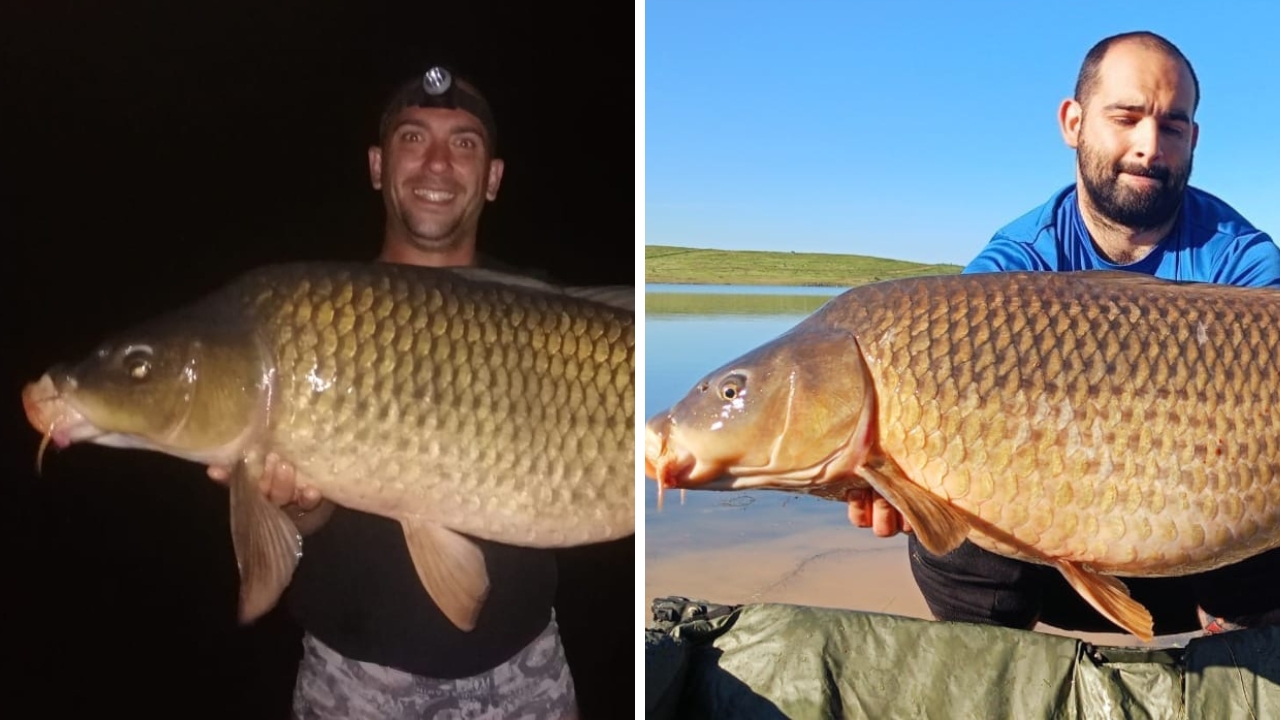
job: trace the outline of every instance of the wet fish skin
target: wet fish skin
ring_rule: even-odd
[[[400,520],[424,585],[461,628],[472,625],[489,587],[479,549],[459,533],[517,545],[559,547],[614,539],[634,531],[634,312],[601,289],[563,289],[491,271],[429,268],[381,263],[316,263],[277,264],[251,271],[214,294],[112,337],[76,365],[58,365],[24,389],[23,400],[31,425],[62,447],[80,441],[159,451],[203,463],[236,465],[231,487],[233,537],[242,574],[242,616],[252,620],[275,604],[302,550],[296,527],[256,489],[265,454],[273,451],[292,464],[327,498],[342,505]]]
[[[292,457],[307,458],[307,477],[348,478],[319,489],[337,503],[385,512],[411,511],[447,521],[457,530],[502,542],[550,547],[612,539],[631,531],[634,521],[634,392],[634,342],[632,316],[606,306],[532,293],[519,294],[502,284],[410,283],[406,272],[368,274],[352,283],[307,278],[302,271],[290,297],[260,301],[270,309],[279,351],[275,385],[288,406],[274,417],[272,435],[277,448]],[[377,449],[376,453],[349,452],[351,448]]]
[[[1144,640],[1151,637],[1150,613],[1129,598],[1119,577],[1181,575],[1213,569],[1280,546],[1280,342],[1280,290],[1166,282],[1133,273],[1001,273],[904,279],[857,287],[833,299],[791,330],[707,375],[675,407],[651,416],[646,429],[646,473],[665,487],[727,489],[751,487],[809,492],[843,501],[852,489],[871,486],[899,509],[931,552],[946,552],[966,538],[993,552],[1054,566],[1104,615]],[[736,402],[718,394],[727,385],[735,387]]]

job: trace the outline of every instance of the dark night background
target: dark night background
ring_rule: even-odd
[[[3,432],[4,477],[0,479],[0,630],[7,669],[0,677],[3,715],[56,718],[124,711],[131,717],[287,718],[300,633],[282,608],[247,630],[234,625],[236,570],[229,537],[225,489],[204,477],[204,467],[151,453],[82,447],[47,454],[40,479],[33,469],[39,439],[24,420],[18,393],[51,363],[85,353],[102,335],[209,291],[249,267],[278,260],[373,257],[381,240],[381,200],[368,184],[366,154],[381,103],[395,83],[437,61],[453,63],[479,85],[493,104],[507,168],[501,192],[482,220],[480,249],[510,263],[534,266],[568,283],[634,283],[634,23],[626,8],[582,4],[580,13],[542,3],[399,3],[95,2],[5,3],[0,18],[0,236],[3,240]],[[634,539],[562,553],[559,618],[585,718],[630,717],[634,711]]]

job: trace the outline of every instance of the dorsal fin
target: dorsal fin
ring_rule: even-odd
[[[598,302],[629,311],[634,313],[634,303],[635,291],[634,286],[624,285],[614,285],[612,286],[573,286],[560,288],[568,294]]]
[[[502,283],[552,293],[562,294],[587,300],[634,312],[634,286],[622,285],[596,286],[575,286],[559,285],[528,276],[481,267],[458,266],[448,269],[471,280]]]
[[[445,269],[451,272],[475,281],[484,282],[493,282],[551,292],[560,290],[556,286],[548,282],[530,276],[478,266],[450,266]]]

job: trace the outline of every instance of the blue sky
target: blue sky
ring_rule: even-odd
[[[644,7],[645,74],[644,107],[645,243],[732,249],[775,249],[863,254],[925,262],[966,263],[998,229],[1074,179],[1074,153],[1061,141],[1056,120],[1058,103],[1071,94],[1079,64],[1092,43],[1115,32],[1146,28],[1168,37],[1188,55],[1201,82],[1200,136],[1191,183],[1223,198],[1259,227],[1280,239],[1280,2],[1014,2],[703,1],[647,0]]]

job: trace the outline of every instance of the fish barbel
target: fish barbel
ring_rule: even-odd
[[[611,540],[634,532],[634,320],[632,288],[566,288],[487,270],[370,263],[309,263],[278,264],[252,270],[210,295],[111,337],[75,365],[56,365],[22,392],[30,425],[61,448],[80,442],[161,452],[201,463],[235,467],[229,481],[233,542],[241,576],[240,616],[250,622],[272,608],[292,577],[303,543],[292,521],[257,489],[267,453],[276,453],[331,502],[399,520],[423,587],[457,626],[470,631],[489,589],[483,554],[467,536],[527,547],[561,547]]]
[[[944,555],[966,539],[994,553],[1056,567],[1086,600],[1112,622],[1146,641],[1152,637],[1152,618],[1117,577],[1182,575],[1214,569],[1280,546],[1280,298],[1278,290],[1173,282],[1133,273],[1089,271],[973,274],[891,280],[858,287],[835,297],[790,330],[706,375],[672,408],[652,415],[646,427],[645,472],[663,488],[778,489],[846,501],[852,491],[871,487],[901,512],[928,551]]]

